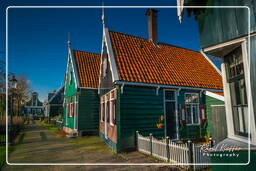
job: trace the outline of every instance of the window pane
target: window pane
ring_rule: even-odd
[[[192,94],[191,99],[192,97],[192,103],[199,103],[199,98],[198,94]]]
[[[175,92],[173,91],[165,91],[165,99],[168,100],[175,100]]]
[[[186,122],[187,124],[191,124],[192,123],[192,119],[191,116],[192,118],[191,113],[191,105],[186,105]]]
[[[191,103],[192,102],[191,98],[191,94],[186,94],[185,102],[187,103]]]
[[[198,124],[199,122],[199,110],[197,109],[199,109],[198,105],[193,105],[192,109],[193,113],[193,122],[194,124]]]

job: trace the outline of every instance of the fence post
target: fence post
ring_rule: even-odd
[[[150,138],[150,153],[152,156],[153,141],[152,143],[153,139],[152,133],[149,134]]]
[[[170,162],[170,154],[169,141],[170,141],[168,135],[166,138],[166,144],[167,158],[167,162]]]
[[[138,140],[139,135],[139,131],[136,131],[136,137],[135,144],[136,142],[137,151],[139,151],[139,145],[138,147],[139,143],[139,138]]]
[[[189,160],[189,165],[190,163],[189,167],[189,170],[193,170],[193,164],[192,166],[193,162],[193,144],[191,140],[187,140],[189,141],[187,142],[189,151],[188,152],[189,156],[188,154]]]
[[[211,149],[214,145],[214,142],[212,138],[210,136],[209,141],[209,143]]]

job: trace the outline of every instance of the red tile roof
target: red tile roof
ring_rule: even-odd
[[[109,32],[112,46],[116,60],[116,63],[118,71],[119,80],[123,81],[156,84],[179,86],[193,87],[217,89],[222,89],[222,79],[220,75],[200,52],[195,51],[160,43],[156,46],[151,42],[146,39],[141,38],[126,34],[110,31]]]
[[[95,53],[91,53],[77,50],[73,50],[75,60],[75,64],[77,69],[78,77],[80,85],[80,87],[87,87],[96,88],[98,87],[98,83],[100,66],[100,55]]]

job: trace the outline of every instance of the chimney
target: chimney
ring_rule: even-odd
[[[158,39],[157,23],[157,14],[158,10],[157,10],[150,8],[148,9],[147,10],[145,15],[149,16],[148,17],[148,35],[149,33],[148,37],[149,41],[152,41],[153,43],[157,43]]]

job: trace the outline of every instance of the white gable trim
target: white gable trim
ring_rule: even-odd
[[[72,67],[75,79],[74,78],[75,82],[75,86],[76,88],[80,87],[80,84],[78,80],[78,75],[76,66],[74,62],[75,61],[74,58],[74,54],[72,50],[71,49],[70,47],[69,49],[70,57],[72,65]]]
[[[100,91],[101,80],[102,70],[102,65],[103,63],[102,58],[104,51],[104,45],[106,45],[106,47],[108,55],[108,59],[110,67],[110,68],[112,75],[112,80],[113,84],[114,82],[119,80],[118,75],[115,59],[112,47],[110,38],[108,29],[104,27],[103,28],[102,45],[101,51],[100,66],[99,80],[98,89],[98,94]]]
[[[205,57],[205,60],[206,58],[208,62],[214,67],[217,72],[221,75],[221,72],[216,66],[208,57],[201,49],[200,53]]]
[[[114,83],[116,81],[120,79],[118,77],[118,73],[117,71],[115,59],[112,47],[110,38],[108,29],[106,28],[104,28],[104,40],[106,44],[108,54],[109,58],[110,68],[112,72],[112,79]],[[104,46],[103,47],[104,49]]]
[[[209,91],[206,91],[206,95],[214,98],[219,100],[224,101],[225,97],[224,99],[224,96],[219,95]]]

